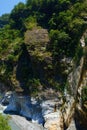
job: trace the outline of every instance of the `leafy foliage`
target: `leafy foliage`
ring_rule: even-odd
[[[11,129],[8,125],[7,119],[1,115],[0,116],[0,130],[11,130]]]
[[[0,28],[4,27],[5,25],[9,23],[9,14],[5,14],[1,16],[0,19]]]
[[[59,58],[63,55],[67,54],[68,56],[70,54],[68,46],[69,46],[68,43],[69,45],[70,37],[68,36],[69,35],[65,33],[67,32],[56,30],[52,30],[50,31],[51,43],[53,43],[52,48],[53,46],[52,51],[53,49],[53,54],[54,56],[58,56]]]
[[[19,4],[15,6],[10,15],[9,19],[10,30],[5,31],[6,29],[4,31],[5,34],[4,35],[8,34],[8,36],[6,37],[6,40],[2,40],[6,42],[6,44],[5,47],[8,47],[8,43],[10,43],[9,39],[15,39],[11,37],[13,35],[14,36],[14,34],[11,35],[9,33],[12,33],[10,29],[11,29],[16,32],[16,30],[20,30],[20,34],[23,37],[23,34],[27,29],[32,29],[33,27],[40,26],[47,28],[49,30],[50,33],[51,45],[49,45],[52,50],[49,51],[53,52],[53,56],[57,55],[58,57],[61,57],[59,55],[64,56],[64,55],[74,56],[75,52],[77,51],[76,48],[78,48],[78,42],[85,28],[86,28],[86,23],[84,19],[85,16],[83,14],[86,14],[87,13],[86,7],[87,8],[86,0],[85,1],[81,1],[81,0],[74,1],[74,0],[28,0],[26,1],[26,4],[24,4],[21,2]],[[4,45],[1,46],[0,49],[4,47]],[[8,37],[10,36],[11,38]],[[10,32],[8,33],[8,31]],[[2,35],[1,37],[3,37]],[[71,51],[71,49],[73,50]]]
[[[27,87],[29,91],[30,92],[35,95],[36,94],[37,94],[40,89],[41,84],[39,79],[33,78],[31,79],[29,79],[26,86],[27,86]]]
[[[49,29],[49,31],[51,34],[50,36],[52,44],[51,44],[53,55],[57,55],[57,56],[61,53],[62,57],[64,55],[74,56],[75,52],[77,51],[76,48],[78,48],[78,42],[86,26],[84,19],[82,16],[82,14],[87,13],[86,7],[87,8],[86,0],[85,1],[77,0],[78,1],[70,0],[36,0],[27,0],[27,2],[26,4],[29,9],[30,12],[32,12],[31,14],[37,18],[37,20],[38,24],[44,27]],[[58,31],[59,35],[63,35],[61,36],[62,42],[57,36],[55,39],[55,33],[52,33],[52,30],[57,31]],[[65,36],[63,36],[64,33],[68,36],[67,42],[66,44]],[[61,47],[60,44],[58,42],[61,42]],[[54,36],[54,41],[53,39]],[[56,54],[53,53],[55,52]],[[72,48],[72,52],[71,50]],[[56,49],[53,49],[54,48]]]
[[[26,30],[27,29],[31,30],[31,29],[37,26],[37,22],[35,17],[30,16],[26,18],[24,23],[25,23]]]

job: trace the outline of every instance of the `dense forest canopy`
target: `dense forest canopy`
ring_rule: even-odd
[[[0,30],[1,44],[1,48],[2,46],[2,40],[6,42],[5,44],[7,45],[9,40],[13,40],[12,36],[8,33],[11,33],[13,36],[12,32],[16,34],[13,35],[19,35],[15,32],[19,32],[20,34],[20,38],[21,36],[23,37],[24,32],[28,29],[32,28],[35,26],[40,26],[49,30],[49,32],[51,39],[52,44],[49,47],[53,54],[53,56],[59,56],[59,57],[64,55],[73,56],[75,55],[75,52],[78,47],[78,43],[80,38],[86,27],[87,7],[87,1],[85,0],[43,0],[27,0],[26,3],[26,4],[21,3],[21,2],[17,5],[14,8],[11,12],[9,19],[9,23],[2,29]],[[8,18],[8,17],[2,17],[3,21],[5,18],[7,22]],[[3,39],[3,34],[4,32],[6,36]],[[9,36],[6,35],[10,35],[10,38],[6,38],[9,37]],[[71,50],[72,48],[72,52]],[[6,31],[3,31],[4,30]],[[17,39],[17,36],[16,37]]]
[[[0,19],[0,28],[1,28],[5,25],[9,23],[9,14],[5,14],[1,16]]]

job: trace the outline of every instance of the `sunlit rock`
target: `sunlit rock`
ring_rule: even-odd
[[[45,123],[44,127],[48,129],[49,130],[63,130],[64,129],[63,122],[63,118],[60,112],[59,111],[57,112],[51,113],[47,115],[45,115]]]

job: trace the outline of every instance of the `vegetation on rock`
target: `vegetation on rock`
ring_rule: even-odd
[[[13,9],[9,15],[3,15],[0,19],[2,21],[4,21],[3,26],[1,21],[0,23],[0,64],[0,79],[11,86],[14,86],[14,88],[21,87],[26,91],[28,92],[34,90],[37,91],[39,90],[37,86],[50,87],[60,91],[64,91],[64,86],[65,86],[68,73],[70,72],[68,64],[71,65],[67,61],[66,59],[65,62],[60,61],[65,58],[70,57],[75,59],[78,61],[83,54],[80,45],[80,40],[83,33],[86,29],[87,25],[87,0],[33,0],[27,0],[25,4],[21,2],[13,8]],[[84,40],[87,41],[87,39]],[[31,89],[32,86],[32,90]]]

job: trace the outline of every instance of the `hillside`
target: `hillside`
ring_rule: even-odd
[[[26,84],[32,84],[32,81],[36,82],[36,84],[40,84],[41,86],[48,87],[46,86],[52,87],[58,89],[65,89],[60,86],[65,86],[66,82],[67,76],[70,70],[68,70],[68,63],[61,63],[62,59],[67,58],[69,57],[68,62],[73,59],[79,60],[82,54],[82,50],[80,44],[80,39],[83,33],[86,29],[86,18],[87,14],[86,5],[86,0],[84,2],[79,0],[80,1],[75,2],[71,0],[62,1],[50,0],[43,1],[35,0],[27,0],[26,4],[20,3],[14,7],[9,17],[9,24],[7,24],[2,28],[0,30],[0,55],[1,63],[0,67],[1,75],[1,80],[13,86],[20,86],[20,84],[18,80],[24,80],[22,84],[22,86],[30,86]],[[24,71],[18,76],[17,77],[17,72],[18,64],[21,64],[21,68],[20,71]],[[29,69],[30,64],[33,64],[33,68]],[[22,61],[22,57],[26,57],[24,61]],[[26,63],[30,60],[31,63]],[[24,66],[24,62],[26,62],[25,64]],[[41,71],[37,70],[40,69]],[[41,72],[41,74],[38,73]],[[40,78],[43,77],[43,79]],[[22,77],[19,76],[21,75]]]
[[[15,6],[9,15],[3,15],[0,19],[0,86],[3,91],[13,90],[17,92],[23,92],[23,94],[27,94],[35,97],[44,96],[44,94],[48,94],[50,89],[54,90],[53,91],[53,95],[58,93],[63,100],[63,104],[61,110],[66,109],[66,112],[69,118],[64,116],[65,126],[67,128],[70,122],[73,113],[69,113],[71,112],[74,106],[74,112],[77,112],[75,119],[77,120],[79,116],[82,118],[82,115],[85,115],[85,119],[81,121],[82,125],[87,119],[87,84],[86,80],[87,76],[86,72],[87,70],[86,64],[87,66],[87,0],[27,0],[25,4],[21,3]],[[68,108],[69,107],[67,102],[72,102],[72,96],[75,101],[70,104],[71,108],[67,113],[66,104]],[[68,94],[70,95],[70,99],[66,99]],[[87,128],[86,122],[84,123],[86,127]],[[81,109],[79,111],[79,105]],[[79,103],[82,101],[82,104]],[[48,93],[43,93],[46,92]]]

